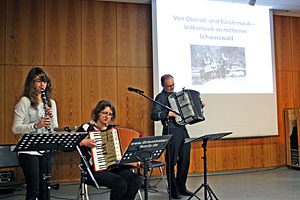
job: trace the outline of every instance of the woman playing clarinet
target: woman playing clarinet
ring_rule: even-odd
[[[15,134],[36,133],[50,133],[53,128],[58,127],[56,105],[55,101],[51,99],[52,93],[52,85],[51,80],[47,73],[41,67],[35,67],[30,70],[27,76],[25,83],[23,96],[15,107],[14,119],[12,129]],[[32,151],[19,151],[19,161],[25,177],[26,185],[26,200],[35,200],[37,199],[42,200],[47,199],[47,187],[46,181],[43,180],[43,174],[51,173],[51,171],[54,160],[52,157],[50,165],[47,163],[48,159],[42,152]],[[42,99],[42,92],[44,92],[44,99]],[[47,166],[49,167],[47,172]]]

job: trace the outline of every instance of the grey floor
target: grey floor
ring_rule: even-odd
[[[300,199],[300,169],[292,169],[285,167],[279,167],[281,168],[255,170],[249,171],[244,171],[221,173],[215,173],[207,175],[209,186],[215,194],[219,200],[295,200]],[[63,183],[58,190],[51,190],[51,199],[63,199],[67,200],[76,199],[79,183]],[[166,190],[164,183],[159,179],[151,180],[152,188],[149,189],[148,199],[159,200],[164,200],[169,199]],[[90,200],[103,199],[109,199],[109,190],[103,189],[98,190],[91,186],[89,186],[89,196]],[[188,189],[194,192],[204,183],[203,175],[201,174],[197,176],[189,176],[188,178],[187,185]],[[25,189],[17,189],[14,193],[8,194],[0,194],[0,199],[6,200],[11,199],[19,200],[24,199]],[[203,195],[203,188],[195,195],[200,199],[205,199]],[[186,199],[189,197],[182,196],[182,199]],[[144,198],[144,193],[142,192],[143,200]],[[191,199],[197,199],[195,196]],[[139,199],[137,195],[136,200]]]

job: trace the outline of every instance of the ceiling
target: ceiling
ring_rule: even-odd
[[[274,9],[275,14],[285,15],[296,16],[300,16],[300,0],[256,0],[255,6],[256,5],[261,5],[273,7],[271,8]],[[102,1],[107,1],[122,2],[133,3],[150,4],[151,2],[151,0],[104,0]],[[237,3],[248,4],[250,0],[208,0],[211,1],[230,2]]]

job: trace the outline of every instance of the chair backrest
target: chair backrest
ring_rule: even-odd
[[[16,167],[20,166],[18,157],[17,152],[13,152],[12,149],[13,149],[15,145],[0,145],[0,168],[5,168]]]
[[[129,128],[119,127],[119,132],[121,140],[122,145],[122,149],[123,153],[124,153],[133,138],[141,137],[142,135],[142,134],[134,130]]]

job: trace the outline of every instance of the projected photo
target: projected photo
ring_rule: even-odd
[[[215,46],[191,45],[191,58],[192,80],[192,85],[202,85],[210,81],[216,80],[233,79],[245,79],[246,75],[245,49],[244,47],[237,47]]]

